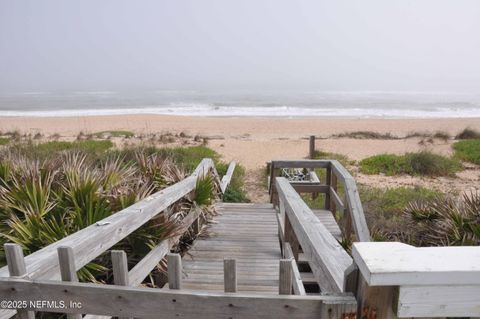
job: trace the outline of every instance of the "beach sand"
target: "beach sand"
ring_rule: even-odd
[[[467,127],[480,129],[480,118],[424,119],[359,119],[337,118],[249,118],[191,117],[155,115],[114,115],[116,116],[31,118],[25,117],[0,117],[0,128],[3,132],[17,130],[23,133],[32,134],[39,132],[46,135],[59,134],[64,138],[74,139],[79,132],[90,133],[108,130],[127,130],[140,134],[179,133],[183,132],[190,136],[198,135],[208,137],[208,145],[220,153],[226,161],[235,160],[247,168],[247,186],[253,190],[260,188],[258,181],[265,163],[273,159],[294,159],[305,158],[308,153],[308,136],[313,135],[317,137],[316,148],[325,151],[343,154],[354,160],[359,160],[372,155],[383,153],[392,153],[401,154],[426,149],[445,155],[452,154],[451,145],[454,141],[443,141],[439,140],[421,145],[422,138],[415,138],[388,140],[340,138],[331,138],[335,134],[356,131],[370,131],[382,133],[390,133],[396,136],[403,137],[412,132],[428,132],[443,131],[453,135]],[[432,186],[447,191],[451,189],[463,191],[477,187],[480,183],[480,171],[475,165],[458,174],[457,178],[433,178],[369,176],[356,173],[357,181],[362,184],[381,186],[417,185]]]

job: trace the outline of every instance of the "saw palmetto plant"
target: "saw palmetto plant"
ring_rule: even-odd
[[[480,192],[465,193],[459,200],[450,196],[446,196],[423,202],[413,202],[409,204],[405,210],[405,217],[411,226],[410,237],[411,243],[420,246],[437,246],[480,245]]]
[[[28,147],[4,148],[0,153],[0,245],[0,260],[4,265],[3,242],[13,242],[19,244],[27,255],[109,216],[162,189],[183,179],[188,173],[166,154],[140,148],[123,152],[105,152],[101,154],[84,150],[71,149],[48,153],[28,152]],[[182,199],[121,241],[114,248],[126,250],[131,264],[136,263],[163,239],[180,235],[184,230],[178,229],[182,218],[186,216],[191,209],[201,209],[203,214],[209,214],[208,204],[213,200],[215,195],[213,179],[206,177],[197,183],[198,191],[189,198]],[[108,256],[103,254],[77,272],[81,281],[108,281],[110,277]],[[189,242],[188,234],[183,238],[181,242]]]

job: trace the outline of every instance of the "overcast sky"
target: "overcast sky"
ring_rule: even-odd
[[[434,91],[480,91],[480,0],[358,0],[354,1],[288,0],[204,0],[138,1],[108,0],[0,0],[0,91],[85,90],[108,90],[197,89],[220,90],[253,89]]]

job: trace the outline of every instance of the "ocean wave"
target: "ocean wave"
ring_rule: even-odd
[[[288,106],[284,105],[280,106],[264,107],[240,106],[221,106],[208,104],[194,103],[177,103],[166,106],[123,108],[118,108],[62,110],[50,110],[34,111],[30,110],[22,111],[0,110],[0,116],[5,117],[70,117],[93,116],[122,115],[147,114],[188,116],[221,117],[332,117],[365,118],[451,118],[480,117],[480,108],[457,108],[453,107],[419,108],[384,109],[376,107],[356,107],[352,108],[326,107],[316,108],[308,107]]]

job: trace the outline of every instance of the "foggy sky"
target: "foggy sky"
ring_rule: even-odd
[[[220,90],[253,89],[439,91],[480,91],[480,1],[476,0],[331,0],[327,1],[315,0],[284,1],[276,0],[182,0],[160,1],[88,0],[0,0],[0,91],[85,90],[203,89]]]

